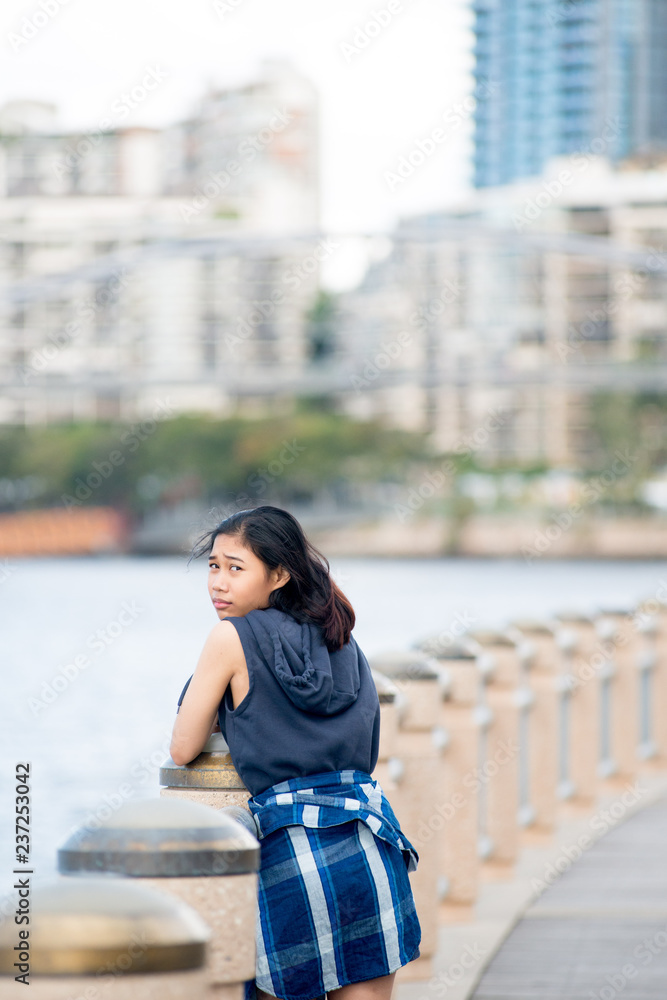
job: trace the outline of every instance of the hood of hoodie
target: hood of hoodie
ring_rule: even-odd
[[[345,709],[356,700],[361,682],[361,660],[363,654],[353,638],[339,650],[330,653],[323,640],[321,628],[316,625],[299,623],[290,615],[275,608],[251,610],[245,617],[256,638],[264,659],[290,700],[300,709],[318,715],[333,715]]]

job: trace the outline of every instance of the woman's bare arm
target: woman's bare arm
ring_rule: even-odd
[[[219,704],[232,677],[245,660],[240,639],[235,628],[230,622],[220,621],[212,629],[205,643],[194,673],[182,701],[173,729],[170,750],[171,758],[179,765],[188,763],[200,753],[213,729]]]

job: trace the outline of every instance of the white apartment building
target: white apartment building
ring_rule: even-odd
[[[667,383],[667,164],[627,163],[614,172],[603,158],[576,156],[552,161],[544,178],[475,192],[457,210],[404,220],[395,233],[392,254],[370,269],[362,285],[345,296],[341,306],[342,353],[352,352],[357,372],[366,372],[366,381],[341,394],[341,406],[348,412],[385,418],[397,426],[426,430],[438,451],[475,453],[484,458],[571,465],[586,459],[592,450],[590,404],[596,391],[663,391]],[[406,344],[400,352],[386,350],[404,332]]]
[[[261,410],[276,369],[300,371],[308,362],[307,315],[319,288],[319,131],[317,96],[311,84],[282,62],[269,61],[259,81],[237,89],[208,93],[190,118],[164,130],[119,127],[76,134],[57,131],[54,107],[33,102],[13,102],[0,112],[0,423],[27,423],[82,419],[129,419],[152,411],[157,401],[169,398],[173,411],[200,411],[223,415],[241,408]]]

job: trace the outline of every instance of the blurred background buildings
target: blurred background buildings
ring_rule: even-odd
[[[170,393],[177,410],[205,410],[223,415],[229,408],[229,390],[243,364],[252,363],[259,375],[275,367],[298,370],[306,363],[305,314],[316,294],[318,266],[294,271],[316,248],[319,211],[318,112],[315,88],[286,65],[272,61],[261,81],[241,89],[207,93],[191,117],[163,130],[119,127],[82,134],[61,134],[55,127],[55,108],[30,102],[8,104],[0,112],[0,294],[3,300],[0,354],[3,387],[0,422],[33,423],[81,419],[127,419],[144,411],[156,395]],[[269,302],[260,312],[252,304]],[[286,294],[271,297],[275,287]]]
[[[158,400],[168,400],[170,413],[225,419],[286,419],[301,408],[419,440],[418,452],[396,454],[396,469],[449,456],[457,458],[458,487],[444,487],[445,511],[475,509],[494,497],[512,506],[527,492],[515,480],[489,486],[489,478],[509,473],[570,476],[570,488],[554,487],[548,505],[576,498],[575,480],[604,470],[622,448],[639,448],[623,501],[640,510],[666,507],[663,471],[667,458],[667,12],[652,0],[475,1],[470,7],[474,36],[474,98],[444,114],[474,117],[473,186],[455,207],[403,218],[392,232],[326,232],[321,225],[320,107],[316,87],[285,60],[267,59],[256,82],[237,88],[210,89],[186,118],[164,128],[124,127],[122,99],[94,130],[60,132],[55,107],[40,101],[13,101],[0,110],[0,425],[16,429],[94,421],[131,421],[151,415]],[[363,244],[367,266],[362,280],[343,290],[327,285],[326,267],[353,239]],[[416,175],[443,142],[435,130],[402,156],[393,184]],[[399,487],[356,491],[371,505],[392,507]],[[344,480],[352,466],[342,463],[335,475]],[[139,87],[150,91],[157,69]]]

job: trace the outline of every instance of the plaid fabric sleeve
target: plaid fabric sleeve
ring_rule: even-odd
[[[290,779],[276,784],[249,800],[248,805],[256,821],[260,840],[277,829],[297,825],[312,828],[326,828],[357,820],[363,822],[376,836],[402,851],[408,872],[416,870],[419,858],[415,849],[402,832],[397,819],[379,783],[365,772],[346,770]]]

